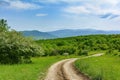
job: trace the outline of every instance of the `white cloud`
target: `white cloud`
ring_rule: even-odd
[[[120,9],[113,7],[106,7],[108,8],[104,7],[99,6],[101,5],[95,6],[97,5],[90,5],[88,4],[83,6],[88,9],[90,13],[98,15],[111,13],[112,14],[119,15],[120,13]]]
[[[89,9],[88,11],[87,8],[83,6],[71,6],[66,8],[65,7],[64,11],[69,13],[78,14],[85,13],[89,13]]]
[[[114,6],[117,5],[120,1],[120,0],[101,0],[102,3],[110,4]]]
[[[100,1],[94,2],[90,1],[92,2],[89,1],[85,3],[77,5],[77,6],[70,5],[63,9],[64,12],[68,13],[72,13],[76,15],[77,14],[88,14],[98,16],[102,15],[106,15],[105,19],[108,15],[108,17],[111,16],[110,18],[114,16],[119,17],[120,15],[120,7],[117,5],[120,4],[120,0],[102,0]]]
[[[44,2],[68,2],[66,3],[75,2],[82,2],[80,1],[85,2],[91,2],[90,0],[37,0],[35,1]],[[95,2],[97,2],[95,1],[104,3],[117,4],[119,1],[120,3],[120,0],[98,0],[100,1],[97,0],[92,2]],[[35,0],[33,0],[33,1],[34,1]]]
[[[56,3],[63,2],[70,3],[73,2],[71,3],[76,2],[80,2],[84,0],[37,0],[37,2],[50,3]],[[33,1],[34,1],[35,0],[33,0]]]
[[[43,16],[47,16],[49,14],[38,13],[40,14],[36,14],[36,16],[43,17]]]
[[[111,13],[111,14],[120,15],[120,6],[117,6],[120,4],[120,0],[35,0],[39,2],[50,3],[61,3],[62,2],[67,3],[70,5],[65,8],[62,10],[68,13],[79,14],[86,13],[86,14],[90,13],[88,14],[101,15]]]
[[[39,2],[50,3],[55,3],[60,1],[54,0],[38,0],[35,2]],[[33,0],[33,1],[34,1],[35,0]]]
[[[120,1],[120,0],[92,0],[94,1],[90,0],[92,1],[88,0],[36,0],[36,3],[37,2],[51,3],[56,3],[63,2],[68,3],[72,3],[85,2],[92,2],[95,3],[93,2],[97,3],[95,2],[100,3],[105,3],[115,5],[119,3]],[[32,0],[34,1],[35,1],[35,0]]]
[[[38,9],[42,7],[38,5],[33,3],[25,2],[18,0],[9,1],[11,0],[5,0],[5,3],[6,1],[9,5],[8,4],[7,8],[14,9],[20,9],[24,10],[33,9]]]

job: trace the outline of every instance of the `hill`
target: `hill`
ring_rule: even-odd
[[[46,32],[42,32],[35,30],[31,30],[33,31],[20,31],[24,36],[29,37],[33,37],[35,39],[48,39],[57,38],[57,36],[55,36]]]
[[[115,55],[118,55],[120,51],[120,36],[119,34],[117,35],[93,35],[79,36],[75,37],[61,38],[56,39],[40,40],[36,41],[37,43],[38,44],[44,49],[45,55],[49,56],[52,55],[63,55],[65,53],[73,54],[78,55],[87,55],[88,52],[95,51],[109,51],[106,53],[114,53],[114,51],[117,51]]]
[[[65,29],[63,30],[59,30],[47,32],[43,32],[35,30],[29,31],[19,31],[25,36],[30,37],[30,36],[34,38],[35,39],[51,39],[58,38],[71,37],[75,36],[88,35],[104,34],[120,34],[120,31],[105,31],[101,30],[89,29]]]
[[[50,34],[57,36],[61,38],[62,37],[69,37],[76,36],[85,35],[89,35],[102,34],[120,34],[120,31],[105,31],[101,30],[89,29],[73,29],[75,30],[69,29],[63,29],[65,30],[60,30],[48,32]]]

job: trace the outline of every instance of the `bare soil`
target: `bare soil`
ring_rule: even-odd
[[[49,69],[47,75],[44,80],[90,80],[90,78],[77,70],[74,66],[73,63],[79,58],[73,58],[71,59],[66,59],[58,62],[52,65]],[[93,57],[100,56],[104,54],[96,54],[91,56],[85,57],[83,58]]]

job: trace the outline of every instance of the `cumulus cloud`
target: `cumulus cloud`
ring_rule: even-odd
[[[118,17],[119,17],[120,13],[120,5],[119,7],[120,3],[120,0],[37,0],[35,1],[46,3],[53,3],[51,4],[57,3],[61,3],[63,2],[68,4],[67,7],[63,8],[63,11],[69,14],[69,13],[77,15],[82,14],[88,14],[97,16],[101,18],[107,18],[112,19]]]
[[[45,3],[43,4],[50,3],[50,4],[53,3],[51,4],[58,3],[66,3],[66,6],[65,4],[64,9],[62,6],[62,11],[66,12],[65,13],[78,15],[83,14],[93,15],[97,16],[101,18],[107,18],[112,19],[120,16],[120,0],[30,0],[30,2],[24,2],[24,0],[1,0],[0,2],[0,6],[4,6],[5,7],[6,5],[6,8],[15,9],[28,10],[33,9],[37,9],[42,8],[39,3],[39,5],[34,3],[37,3],[35,2]],[[40,16],[42,16],[41,14]]]
[[[120,0],[101,0],[101,4],[102,3],[110,4],[114,6],[118,4],[120,1]]]
[[[107,18],[112,19],[120,16],[120,9],[118,5],[119,3],[120,5],[120,0],[101,0],[95,3],[95,2],[92,3],[88,1],[88,2],[75,6],[72,5],[71,7],[71,5],[66,7],[66,8],[63,9],[63,11],[67,13],[80,14],[88,14],[98,16],[101,18]]]
[[[66,8],[65,7],[64,11],[69,13],[78,14],[85,13],[89,13],[91,11],[87,10],[87,8],[83,6],[71,6]]]
[[[38,5],[33,3],[25,2],[18,0],[12,0],[14,1],[7,0],[3,0],[5,1],[0,1],[0,2],[2,5],[1,6],[11,9],[20,9],[24,10],[33,9],[38,9],[42,7]],[[4,4],[7,3],[7,5]]]

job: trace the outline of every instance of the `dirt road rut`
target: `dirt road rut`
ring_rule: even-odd
[[[51,66],[48,71],[46,78],[43,80],[90,80],[88,76],[85,76],[85,75],[81,73],[76,70],[73,64],[78,58],[73,58],[71,59],[66,59],[58,62]],[[97,55],[87,56],[89,57],[85,57],[83,58],[93,57],[100,56],[104,54],[95,54]],[[81,59],[83,59],[82,57]]]
[[[78,73],[74,67],[73,62],[78,59],[76,58],[72,59],[69,59],[63,60],[59,62],[56,63],[49,68],[48,73],[45,79],[46,80],[89,80],[87,76],[85,76],[82,74]]]

